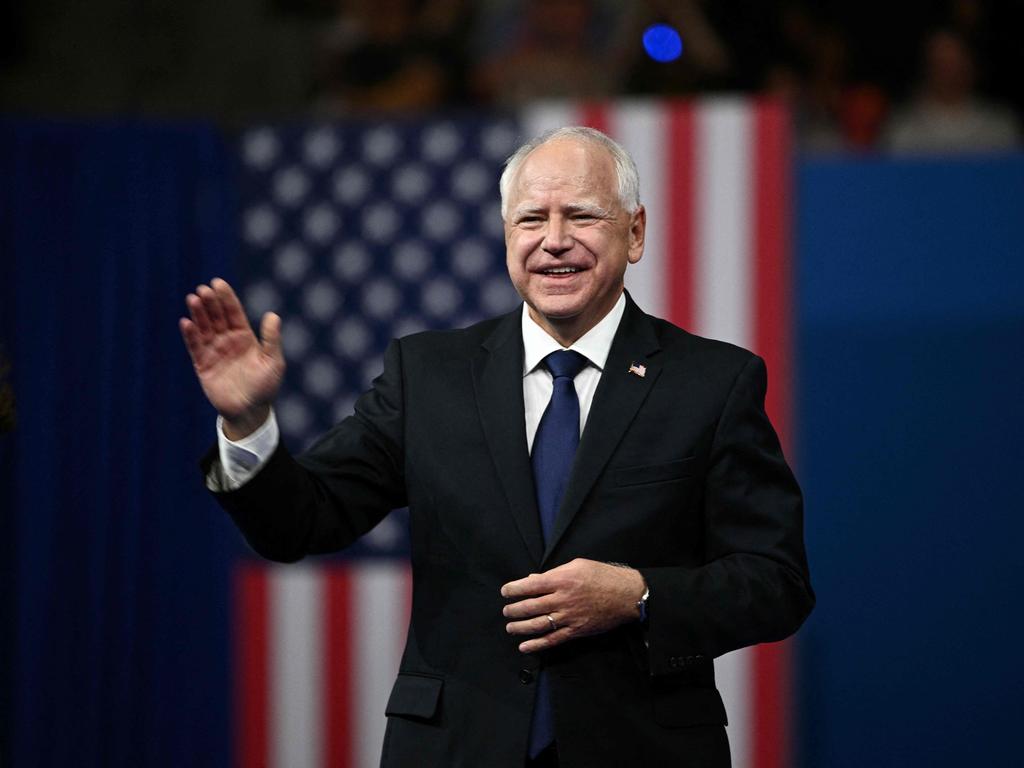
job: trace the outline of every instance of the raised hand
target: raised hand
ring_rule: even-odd
[[[239,299],[226,281],[216,277],[209,285],[201,285],[185,299],[191,318],[180,318],[179,326],[202,388],[210,402],[223,417],[225,435],[231,439],[239,439],[252,432],[264,422],[282,381],[285,369],[285,363],[281,347],[281,321],[278,315],[268,312],[262,317],[260,331],[262,342],[255,335],[246,317]]]

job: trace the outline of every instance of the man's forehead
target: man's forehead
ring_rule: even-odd
[[[513,186],[518,196],[553,191],[566,191],[573,195],[580,203],[599,204],[609,196],[615,196],[615,178],[614,167],[610,156],[604,148],[592,143],[568,139],[553,141],[540,146],[525,159],[517,175]]]
[[[594,186],[595,179],[593,175],[577,174],[544,173],[528,174],[520,174],[517,186],[523,190],[543,190],[558,189],[579,190],[581,194],[592,195],[596,193]]]
[[[555,174],[568,178],[574,176],[583,178],[595,175],[604,175],[614,170],[611,154],[606,148],[592,141],[570,138],[563,138],[550,141],[537,147],[525,158],[519,172],[520,181],[532,175],[542,176]]]

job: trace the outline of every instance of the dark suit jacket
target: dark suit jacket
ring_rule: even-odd
[[[781,639],[795,631],[814,605],[803,546],[801,495],[762,407],[767,380],[762,360],[737,347],[697,337],[643,313],[629,300],[596,393],[550,544],[543,546],[525,435],[520,311],[463,330],[417,334],[391,343],[382,374],[348,417],[297,460],[282,446],[258,474],[237,491],[217,495],[256,552],[280,562],[341,549],[374,526],[392,507],[410,507],[414,597],[407,644],[387,710],[389,720],[382,761],[383,766],[523,768],[537,671],[542,665],[549,673],[562,766],[728,766],[725,712],[714,682],[713,657],[750,644]],[[628,626],[525,657],[503,627],[501,584],[579,558],[627,563],[639,569],[650,587],[649,624]],[[643,377],[627,371],[633,362],[647,367]]]

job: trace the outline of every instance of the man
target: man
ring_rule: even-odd
[[[646,221],[633,162],[619,146],[595,130],[567,127],[524,146],[509,160],[500,182],[509,275],[524,300],[523,310],[458,331],[421,333],[391,343],[382,373],[348,417],[297,460],[280,444],[270,408],[283,374],[279,317],[267,313],[257,341],[231,288],[219,279],[189,295],[181,329],[204,391],[220,414],[221,444],[206,459],[207,481],[256,551],[281,562],[340,549],[371,528],[392,508],[409,505],[414,589],[412,619],[400,670],[388,706],[383,766],[729,766],[725,713],[714,683],[713,657],[750,644],[781,639],[796,630],[813,606],[803,545],[801,496],[763,409],[765,370],[760,359],[731,345],[705,340],[644,314],[623,291],[624,272],[642,256]]]

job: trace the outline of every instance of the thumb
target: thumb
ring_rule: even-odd
[[[281,319],[276,313],[270,312],[266,312],[261,319],[260,332],[263,351],[265,355],[282,364],[284,363],[283,354],[281,344]]]

